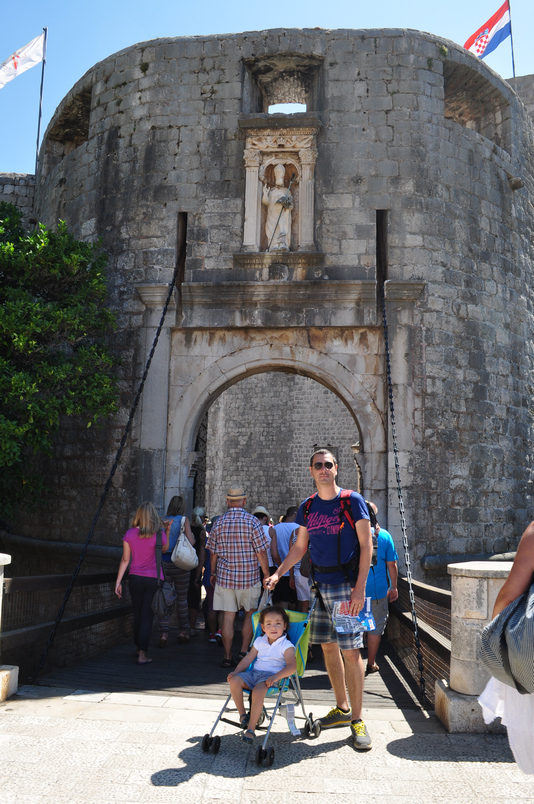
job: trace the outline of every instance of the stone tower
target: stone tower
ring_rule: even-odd
[[[120,415],[99,433],[86,433],[71,423],[61,432],[48,472],[63,502],[51,517],[36,511],[22,519],[21,531],[53,539],[70,539],[73,516],[89,521],[108,471],[176,267],[179,280],[136,423],[96,539],[115,544],[139,498],[152,498],[162,509],[174,493],[185,494],[190,505],[201,456],[197,447],[200,425],[214,400],[246,377],[272,371],[311,378],[339,398],[354,425],[349,442],[360,441],[358,459],[364,490],[378,504],[383,524],[399,538],[380,301],[385,296],[401,469],[414,562],[426,553],[478,553],[512,547],[529,519],[532,472],[532,259],[533,127],[527,111],[509,84],[459,46],[429,34],[404,30],[280,30],[235,35],[162,39],[139,44],[111,56],[87,72],[60,104],[46,132],[36,178],[34,216],[53,227],[61,217],[83,239],[102,237],[109,256],[110,299],[121,321],[114,345],[121,357],[122,406]],[[269,114],[269,106],[281,102],[300,102],[306,110],[294,115]],[[251,393],[249,430],[259,412]],[[533,84],[527,76],[516,87],[528,95]],[[253,475],[260,456],[250,456],[249,471]],[[67,477],[71,496],[61,494]],[[277,438],[285,440],[283,421]]]

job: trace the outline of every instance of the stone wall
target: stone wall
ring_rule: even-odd
[[[337,396],[310,378],[271,372],[246,378],[226,390],[211,406],[208,413],[207,461],[207,510],[211,516],[225,511],[225,497],[229,486],[242,486],[248,492],[247,507],[252,512],[254,505],[264,505],[276,521],[290,505],[297,505],[315,490],[308,469],[310,456],[316,446],[331,448],[337,458],[339,467],[338,483],[345,488],[358,488],[358,479],[350,445],[359,439],[358,429],[351,414]]]
[[[509,79],[508,82],[512,87],[526,107],[528,112],[533,119],[534,117],[534,75],[527,75]]]
[[[23,213],[23,223],[26,227],[30,227],[30,219],[33,215],[33,209],[35,185],[35,177],[30,174],[0,173],[0,201],[11,203],[17,206]]]

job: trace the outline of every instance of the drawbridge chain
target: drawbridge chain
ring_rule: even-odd
[[[120,460],[142,393],[159,338],[176,283],[177,278],[185,252],[186,245],[184,241],[181,247],[160,320],[135,399],[131,408],[124,432],[92,523],[84,544],[76,567],[73,573],[39,663],[33,681],[38,677],[45,664],[48,653],[52,645],[59,625],[63,617],[64,612],[94,533],[95,528],[99,519]]]
[[[406,570],[406,576],[409,588],[409,596],[411,607],[411,613],[414,632],[414,638],[417,651],[417,659],[420,676],[419,682],[421,691],[421,700],[423,707],[425,703],[425,688],[424,667],[416,613],[415,600],[413,589],[411,568],[402,489],[400,473],[399,455],[393,397],[393,387],[392,380],[385,297],[384,291],[382,294],[383,327],[385,343],[386,363],[391,429],[393,445],[398,500]]]

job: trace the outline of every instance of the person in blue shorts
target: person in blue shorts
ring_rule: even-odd
[[[350,725],[353,745],[358,750],[370,750],[371,740],[361,716],[363,702],[364,668],[360,652],[363,643],[360,632],[337,634],[332,622],[332,612],[335,601],[350,600],[350,613],[357,616],[363,608],[365,601],[365,586],[372,556],[372,540],[367,504],[359,493],[343,490],[336,484],[337,466],[335,457],[327,449],[319,449],[310,458],[310,472],[318,492],[301,504],[296,519],[299,526],[296,542],[276,572],[264,581],[266,588],[272,589],[283,575],[303,557],[309,545],[311,560],[311,575],[319,602],[314,608],[310,621],[310,643],[321,644],[327,671],[336,699],[336,705],[320,722],[322,728]]]

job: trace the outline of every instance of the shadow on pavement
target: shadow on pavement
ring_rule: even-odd
[[[178,757],[184,763],[184,767],[163,769],[150,776],[153,786],[174,787],[191,780],[196,774],[212,774],[217,777],[238,778],[253,776],[269,770],[267,766],[257,766],[255,759],[256,748],[262,744],[259,736],[251,747],[242,742],[239,734],[222,735],[220,751],[216,756],[210,752],[204,753],[201,748],[202,737],[194,737],[187,741],[193,745],[179,752]],[[351,743],[347,730],[343,730],[343,736],[334,742],[308,741],[277,733],[275,742],[270,741],[268,747],[274,744],[275,756],[273,770],[280,769],[336,751],[343,746]]]
[[[419,762],[470,762],[515,763],[506,735],[488,734],[452,734],[444,733],[443,735],[423,734],[414,734],[389,742],[387,746],[387,751],[394,756],[407,760]]]

